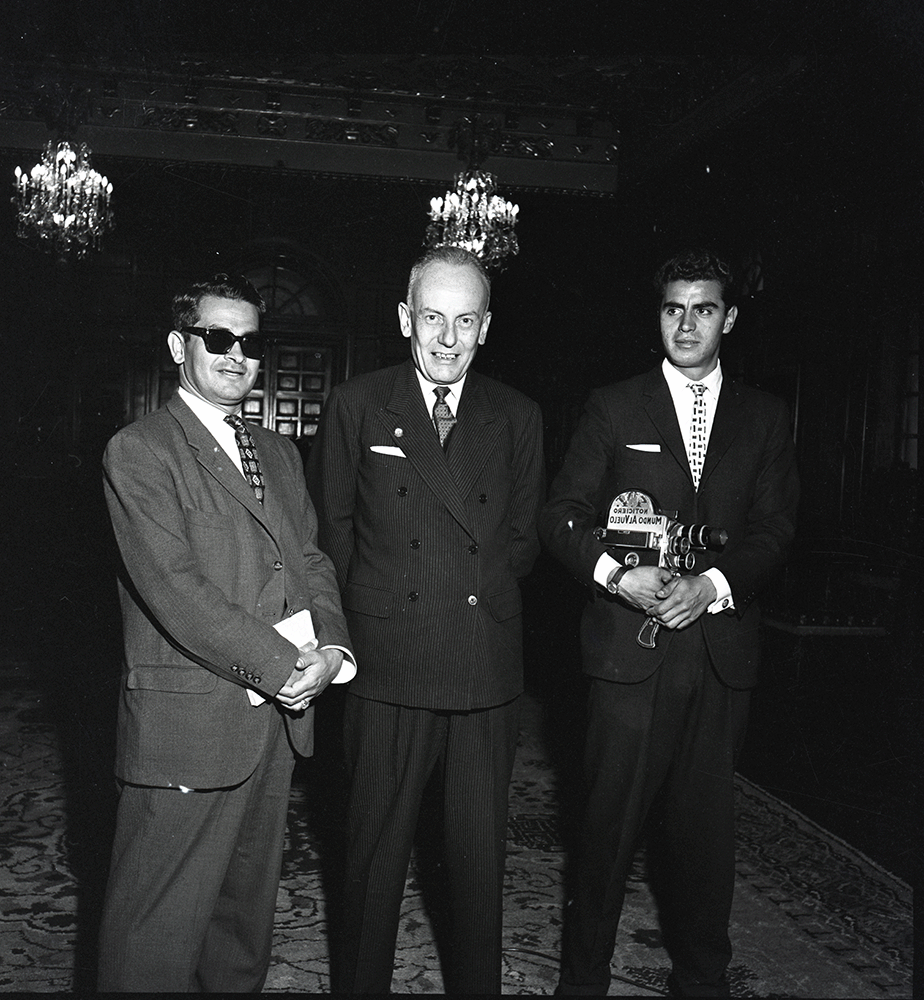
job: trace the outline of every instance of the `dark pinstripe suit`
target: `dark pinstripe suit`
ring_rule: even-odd
[[[353,379],[332,391],[309,466],[310,489],[318,507],[321,544],[335,564],[360,670],[347,699],[347,753],[353,769],[346,909],[347,935],[343,989],[361,992],[386,992],[390,986],[398,915],[422,789],[438,757],[443,769],[449,870],[454,914],[454,987],[465,992],[499,992],[501,898],[507,791],[516,739],[516,700],[522,690],[521,598],[518,581],[528,572],[537,553],[536,518],[544,490],[541,419],[537,405],[516,391],[470,370],[458,405],[457,422],[444,453],[423,399],[412,361]],[[401,455],[371,449],[400,449]]]

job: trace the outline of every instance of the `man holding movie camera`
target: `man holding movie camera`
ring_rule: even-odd
[[[755,599],[782,564],[794,533],[798,481],[787,408],[780,399],[723,377],[718,351],[736,321],[731,268],[708,251],[690,250],[667,261],[656,275],[664,363],[645,374],[592,392],[540,520],[540,534],[551,552],[593,592],[581,624],[583,667],[590,680],[585,766],[587,801],[575,898],[567,911],[559,994],[606,994],[626,883],[643,825],[650,834],[650,868],[657,885],[664,940],[673,965],[668,987],[675,996],[729,996],[725,972],[731,957],[728,927],[734,883],[734,769],[757,673],[759,609]]]

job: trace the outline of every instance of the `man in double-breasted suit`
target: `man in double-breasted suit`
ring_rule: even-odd
[[[352,781],[349,808],[342,989],[347,992],[390,992],[399,913],[422,792],[435,766],[442,777],[453,955],[446,977],[448,991],[478,994],[500,993],[501,909],[508,790],[518,729],[517,702],[522,690],[521,601],[519,581],[529,570],[539,547],[535,524],[544,489],[541,420],[537,405],[514,390],[468,369],[489,327],[489,283],[477,259],[462,249],[444,248],[426,255],[411,271],[407,301],[399,306],[400,329],[410,341],[412,359],[401,365],[354,378],[331,392],[309,463],[309,482],[318,507],[321,543],[336,565],[345,611],[363,670],[346,697],[345,740]]]
[[[123,992],[260,992],[268,969],[294,752],[312,754],[313,700],[332,680],[345,681],[355,672],[333,567],[317,546],[317,524],[297,448],[283,437],[240,420],[242,402],[255,384],[263,349],[259,328],[263,302],[245,278],[218,275],[177,295],[168,343],[179,372],[179,391],[163,408],[126,427],[109,442],[104,459],[106,497],[123,564],[119,582],[126,652],[119,701],[116,772],[119,790],[117,826],[100,939],[99,989]],[[291,628],[307,609],[317,636],[292,631],[287,639],[275,626]]]
[[[781,565],[793,535],[798,485],[786,406],[766,393],[723,379],[718,350],[736,320],[730,268],[707,251],[690,251],[667,262],[658,274],[660,329],[666,357],[660,368],[592,393],[541,517],[539,530],[548,548],[593,592],[580,624],[584,671],[591,677],[585,763],[588,796],[576,896],[568,911],[559,994],[606,994],[627,875],[646,818],[652,834],[651,867],[661,886],[662,930],[674,966],[669,983],[673,996],[720,996],[729,993],[725,973],[731,954],[728,926],[734,880],[733,769],[757,672],[759,610],[755,599]],[[677,577],[654,565],[623,563],[593,532],[616,497],[627,490],[643,491],[684,524],[706,524],[728,532],[724,550],[699,555],[694,573]],[[659,624],[655,649],[641,645],[637,637],[648,615]]]

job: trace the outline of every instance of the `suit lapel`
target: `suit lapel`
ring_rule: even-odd
[[[700,492],[710,476],[719,464],[738,434],[742,424],[740,412],[741,402],[737,387],[727,379],[723,379],[723,383],[720,393],[700,481]]]
[[[476,373],[469,372],[458,407],[458,421],[448,441],[446,452],[447,462],[463,497],[467,495],[488,458],[494,441],[505,425],[505,419],[499,419],[486,394],[483,382]]]
[[[276,434],[257,427],[252,430],[266,486],[264,504],[260,505],[248,483],[240,476],[243,483],[248,509],[253,511],[274,537],[279,535],[284,509],[279,493],[281,485],[289,480],[290,472],[283,460]]]
[[[167,404],[168,409],[180,424],[190,448],[201,467],[246,508],[272,533],[273,528],[266,510],[257,500],[250,486],[214,438],[179,396],[174,396]],[[263,453],[257,450],[261,463],[268,459],[271,468],[274,460],[268,453],[265,459]],[[268,470],[276,482],[280,481],[278,474],[264,468],[265,477]],[[264,448],[269,453],[272,449]],[[268,482],[274,481],[267,477]]]
[[[644,391],[648,397],[646,411],[660,434],[664,444],[692,482],[688,459],[670,393],[660,368],[652,371]],[[725,379],[719,397],[699,486],[700,493],[708,478],[719,464],[738,433],[741,426],[739,412],[741,404],[736,385]]]
[[[447,461],[446,454],[440,444],[430,414],[426,409],[412,362],[408,362],[397,371],[390,399],[375,415],[432,492],[444,503],[452,515],[469,535],[474,535],[457,481]],[[459,430],[461,425],[457,423],[453,435]]]
[[[671,394],[660,368],[649,373],[648,382],[643,391],[648,398],[645,408],[649,417],[661,438],[664,445],[684,471],[693,484],[687,457]]]

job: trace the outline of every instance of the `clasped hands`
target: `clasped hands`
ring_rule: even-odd
[[[311,700],[319,695],[337,675],[343,662],[343,651],[334,648],[317,649],[313,641],[299,648],[299,657],[296,665],[287,681],[276,694],[276,701],[291,711],[301,711],[308,707]]]
[[[669,570],[653,566],[640,566],[629,570],[622,575],[618,585],[618,596],[632,606],[644,611],[663,626],[672,629],[683,629],[695,622],[715,600],[717,596],[715,586],[708,577],[699,575],[675,576]]]

